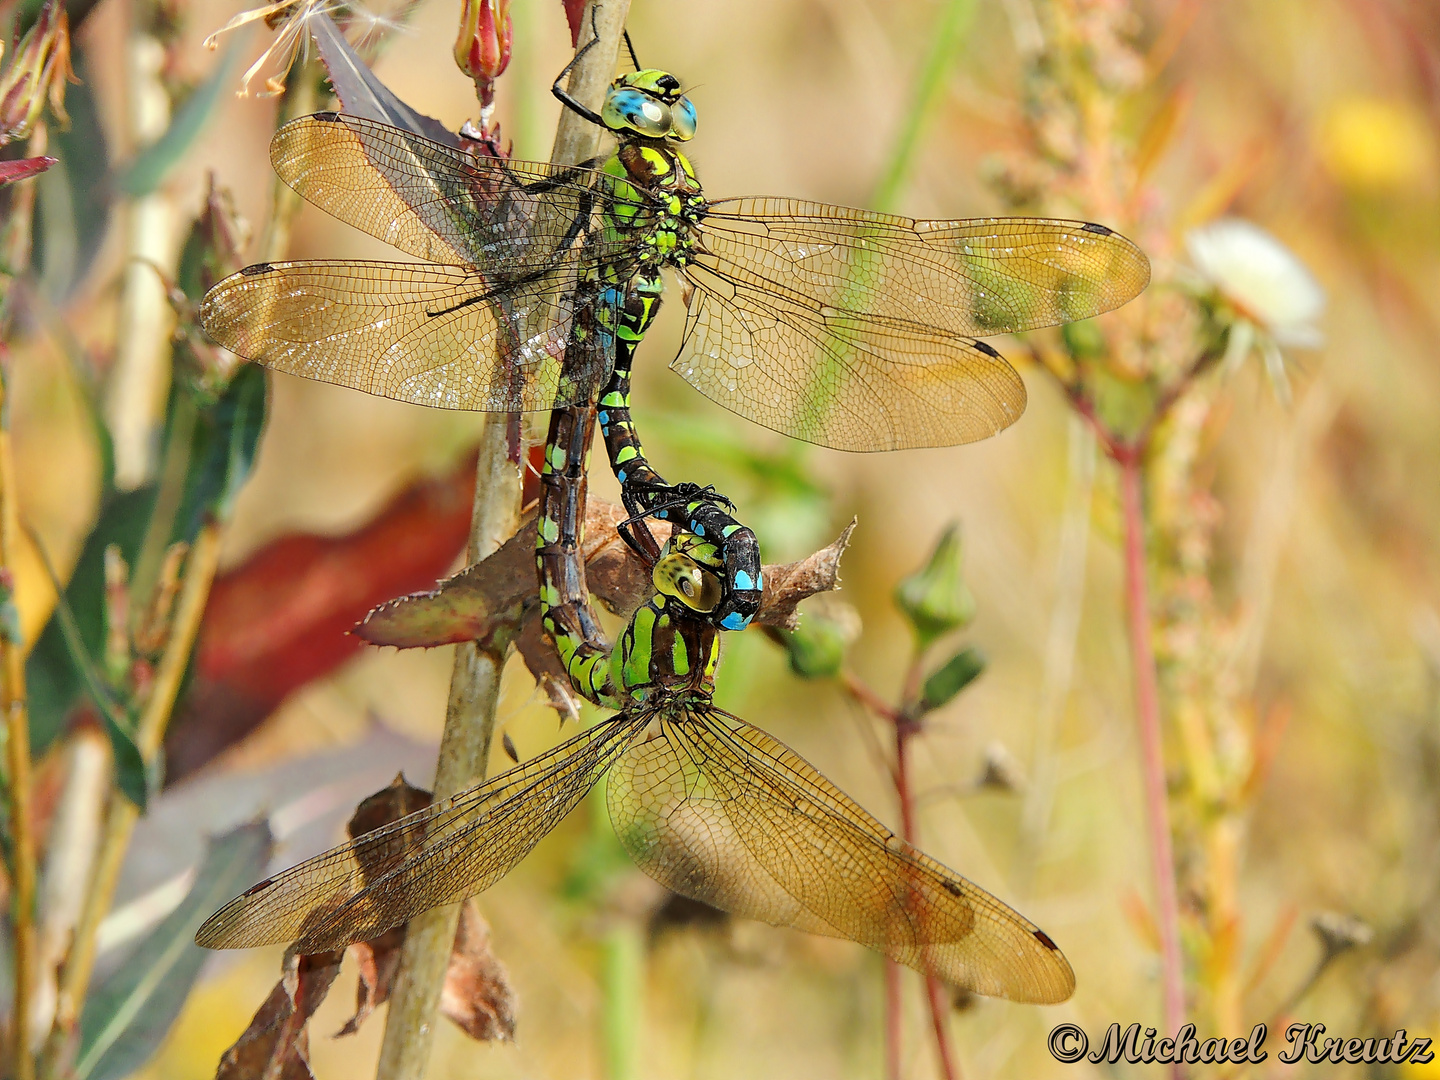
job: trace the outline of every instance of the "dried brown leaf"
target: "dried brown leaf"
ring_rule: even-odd
[[[462,910],[442,992],[441,1011],[467,1033],[478,1040],[511,1039],[514,1032],[514,998],[504,967],[489,949],[489,927],[472,900]],[[400,925],[370,940],[348,947],[359,966],[356,1011],[336,1035],[353,1035],[374,1010],[389,999],[399,964],[407,928]],[[407,783],[399,774],[392,783],[361,802],[346,827],[352,839],[430,805],[431,793]]]
[[[511,634],[535,677],[564,687],[565,675],[539,628],[534,559],[535,525],[533,515],[522,524],[520,531],[490,557],[441,583],[435,590],[399,598],[373,610],[354,633],[372,643],[400,647],[424,647],[473,640],[493,642],[500,633]],[[613,613],[626,618],[654,592],[648,567],[620,538],[617,527],[627,517],[623,507],[593,498],[587,507],[582,553],[586,563],[587,583],[593,596]],[[758,618],[759,623],[794,628],[796,604],[807,597],[837,587],[839,561],[854,526],[853,522],[835,543],[796,563],[765,566],[765,593]],[[661,544],[668,538],[670,525],[657,521],[651,526]]]
[[[756,618],[758,623],[794,630],[798,624],[796,608],[801,601],[818,593],[835,590],[839,585],[839,563],[857,523],[853,518],[836,540],[826,547],[799,561],[781,565],[764,567],[765,586],[761,606]]]
[[[282,976],[243,1034],[222,1056],[217,1068],[216,1080],[271,1080],[314,1080],[308,1057],[308,1022],[325,997],[339,970],[343,952],[337,951],[306,956],[287,952],[282,965]]]

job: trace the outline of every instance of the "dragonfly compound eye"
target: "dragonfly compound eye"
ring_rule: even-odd
[[[672,123],[671,108],[645,91],[627,87],[614,87],[609,92],[601,112],[602,120],[608,128],[614,131],[632,130],[648,138],[663,138],[670,134]]]
[[[703,568],[686,554],[672,553],[662,557],[655,565],[652,576],[656,588],[663,595],[674,598],[693,610],[702,613],[714,610],[720,602],[723,589],[719,577]]]
[[[686,98],[682,97],[671,106],[671,137],[681,141],[688,141],[694,137],[697,125],[697,115],[694,105]]]

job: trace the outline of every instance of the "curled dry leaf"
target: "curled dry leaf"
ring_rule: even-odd
[[[472,899],[463,908],[442,991],[441,1012],[473,1038],[484,1041],[513,1039],[515,1022],[513,994],[504,967],[489,949],[489,927]],[[374,1010],[390,998],[407,930],[402,925],[368,941],[349,947],[359,966],[356,1012],[337,1034],[354,1034]],[[352,839],[430,805],[431,793],[408,784],[400,774],[392,784],[361,802],[346,828]],[[370,868],[362,864],[361,872],[369,881]]]
[[[853,518],[835,541],[804,559],[791,563],[764,567],[765,587],[760,609],[756,617],[756,622],[794,631],[798,624],[797,606],[801,601],[815,594],[835,590],[839,585],[839,563],[857,523]]]
[[[565,688],[565,674],[539,626],[538,596],[534,570],[535,521],[532,515],[517,533],[490,557],[439,584],[435,590],[398,598],[373,610],[354,632],[369,643],[403,648],[424,647],[474,640],[490,643],[513,639],[535,678],[548,687]],[[593,498],[587,507],[582,546],[588,586],[596,599],[622,618],[632,613],[654,591],[647,566],[620,538],[616,528],[626,517],[623,507]],[[797,563],[764,566],[765,588],[757,623],[794,629],[797,606],[803,598],[838,587],[840,559],[856,524],[852,522],[835,542]],[[651,526],[660,542],[668,538],[668,524],[658,521]],[[556,689],[548,689],[556,707]]]
[[[313,1080],[308,1055],[308,1023],[328,992],[339,971],[343,953],[338,951],[306,956],[287,951],[282,967],[282,977],[241,1036],[220,1058],[215,1080],[256,1080],[261,1077],[275,1077],[281,1080]]]
[[[283,1080],[314,1080],[308,1057],[310,1021],[338,975],[344,950],[303,956],[287,950],[282,966],[282,977],[239,1039],[221,1057],[215,1080],[257,1080],[262,1077]],[[466,902],[457,932],[442,994],[441,1011],[475,1040],[510,1040],[515,1032],[515,999],[504,967],[489,949],[489,928],[473,901]],[[371,940],[348,947],[359,965],[356,1012],[337,1034],[352,1035],[377,1007],[389,999],[407,930],[401,925]],[[431,794],[406,782],[399,774],[392,783],[361,802],[346,827],[352,839],[428,806]],[[362,865],[361,870],[368,880],[370,868]]]

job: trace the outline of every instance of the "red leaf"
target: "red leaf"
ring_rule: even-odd
[[[430,585],[450,567],[468,539],[475,467],[473,457],[444,478],[419,482],[398,494],[374,519],[351,534],[334,538],[295,534],[279,538],[215,580],[197,645],[194,680],[167,739],[167,782],[177,781],[250,733],[292,692],[336,669],[364,646],[348,632],[373,606],[394,595]]]

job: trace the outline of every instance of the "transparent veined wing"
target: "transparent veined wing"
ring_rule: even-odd
[[[581,400],[607,377],[613,358],[613,340],[592,330],[598,301],[583,289],[569,266],[500,288],[469,267],[383,262],[299,262],[258,264],[224,279],[205,296],[199,314],[210,337],[239,355],[273,369],[398,400],[440,408],[501,412],[544,410]]]
[[[333,112],[301,117],[283,126],[271,140],[271,162],[278,176],[305,199],[343,221],[423,260],[444,264],[471,265],[499,281],[512,280],[540,270],[579,261],[590,267],[625,256],[625,238],[604,233],[600,212],[617,201],[615,178],[598,170],[473,155],[378,121]]]
[[[1068,999],[1075,986],[1073,970],[1049,937],[999,900],[904,842],[779,741],[728,714],[707,710],[664,715],[614,764],[606,786],[610,812],[619,839],[642,869],[672,890],[744,917],[857,941],[910,966],[977,993],[1030,1003],[1053,1003]]]
[[[208,948],[241,948],[291,942],[304,954],[327,951],[369,939],[429,909],[480,893],[508,873],[559,821],[566,817],[640,731],[623,713],[586,730],[554,748],[474,788],[409,815],[275,875],[230,902],[201,926],[195,941]]]
[[[790,199],[748,198],[716,201],[706,212],[700,246],[685,274],[695,286],[685,344],[672,366],[704,393],[758,423],[822,445],[857,451],[950,445],[991,435],[1016,420],[1025,402],[1019,378],[992,348],[972,339],[1081,319],[1115,308],[1137,295],[1149,281],[1149,261],[1132,242],[1104,227],[1081,222],[1015,218],[928,222]]]
[[[874,451],[953,445],[985,439],[1011,425],[1023,412],[1028,394],[1016,370],[987,344],[893,317],[854,314],[796,299],[794,292],[776,291],[722,276],[701,264],[686,269],[686,277],[695,287],[688,306],[685,342],[671,367],[704,395],[744,417],[788,436],[836,449]]]

